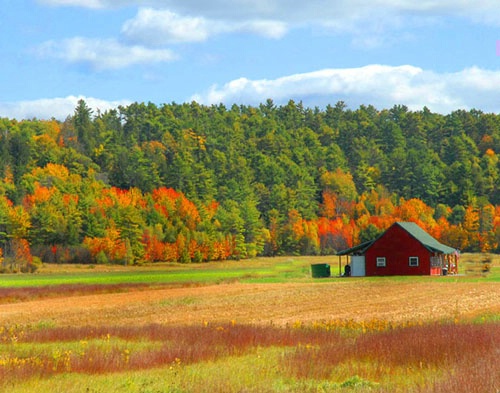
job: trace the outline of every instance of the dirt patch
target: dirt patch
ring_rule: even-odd
[[[454,318],[467,319],[486,314],[500,314],[500,286],[494,283],[444,282],[400,282],[382,283],[354,279],[350,280],[334,280],[317,283],[253,284],[231,283],[198,287],[142,290],[130,292],[53,298],[14,304],[0,304],[0,324],[33,324],[50,322],[58,326],[115,325],[133,324],[138,325],[154,323],[169,324],[200,324],[206,322],[214,323],[234,321],[241,323],[273,324],[282,325],[298,321],[309,322],[321,320],[348,319],[359,321],[377,319],[399,322],[413,320],[437,320]]]

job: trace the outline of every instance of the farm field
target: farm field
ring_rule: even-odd
[[[431,391],[480,392],[499,391],[500,385],[498,361],[500,316],[499,260],[494,258],[492,272],[487,276],[347,278],[310,279],[310,263],[330,263],[335,275],[337,259],[330,257],[281,258],[193,265],[160,265],[136,267],[106,266],[44,266],[38,275],[0,276],[0,390],[7,392],[154,392],[267,392],[337,391],[424,392]]]

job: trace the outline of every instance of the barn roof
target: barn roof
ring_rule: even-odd
[[[340,251],[335,254],[340,256],[354,254],[364,254],[365,250],[371,246],[375,240],[371,240],[360,244],[356,246]]]
[[[408,232],[408,233],[415,238],[427,248],[431,251],[444,253],[445,254],[450,254],[455,253],[456,249],[442,244],[416,224],[417,223],[411,222],[397,222],[396,224],[400,226]]]
[[[411,222],[397,222],[392,225],[398,225],[401,227],[430,251],[446,254],[451,254],[457,251],[456,249],[442,244],[415,223]],[[360,254],[364,254],[367,249],[379,238],[384,234],[371,241],[365,242],[351,248],[337,252],[336,255],[342,256],[343,255]]]

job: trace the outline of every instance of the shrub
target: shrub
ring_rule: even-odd
[[[109,262],[109,260],[105,252],[101,250],[101,251],[96,254],[95,258],[95,262],[98,264],[108,264]]]
[[[27,264],[21,267],[21,272],[26,273],[34,273],[42,266],[42,262],[40,258],[35,256],[32,259],[31,263],[27,263]]]

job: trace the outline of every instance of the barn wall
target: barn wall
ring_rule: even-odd
[[[402,228],[398,225],[393,225],[377,240],[367,250],[365,254],[366,266],[366,276],[401,275],[430,275],[430,261],[431,253],[418,241]],[[409,266],[409,257],[419,257],[419,267]],[[377,267],[376,261],[377,257],[386,257],[386,267]]]

